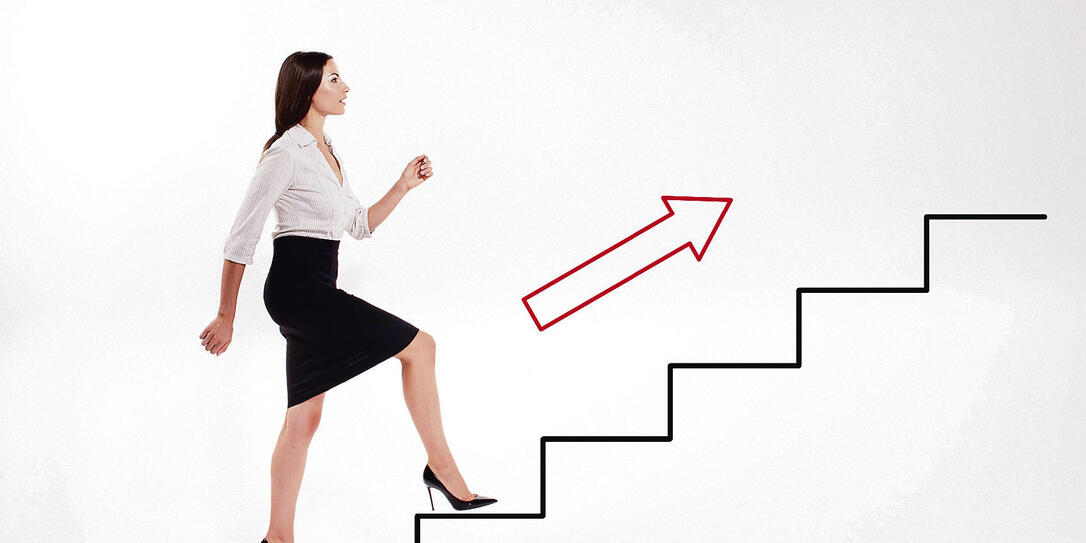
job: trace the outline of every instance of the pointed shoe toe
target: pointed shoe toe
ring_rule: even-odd
[[[437,489],[446,497],[452,507],[457,510],[466,510],[481,507],[495,503],[497,499],[485,496],[477,495],[474,499],[466,501],[461,500],[448,491],[444,484],[440,482],[427,463],[424,469],[423,474],[424,483],[427,488],[430,498],[432,510],[436,510],[434,508],[431,489]]]

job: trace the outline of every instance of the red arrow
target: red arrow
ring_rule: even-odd
[[[686,248],[690,249],[697,261],[701,261],[710,243],[732,202],[732,198],[683,196],[661,196],[662,200],[669,212],[629,236],[571,269],[521,299],[538,329],[542,331],[577,311]],[[688,213],[677,215],[671,202],[711,202],[714,221],[712,228],[699,251],[691,240],[689,233],[675,232],[682,220],[667,221],[673,218],[687,217]],[[684,242],[648,264],[627,275],[629,269],[639,267],[646,257],[644,253],[655,254],[660,244],[670,243],[677,235],[681,235]],[[714,208],[721,203],[725,204],[717,216]],[[694,226],[704,231],[704,221]],[[700,213],[689,213],[695,219]],[[545,320],[545,324],[541,324],[540,315]],[[571,309],[565,309],[575,304]]]

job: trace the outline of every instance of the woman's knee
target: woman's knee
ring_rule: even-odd
[[[291,430],[304,434],[313,434],[319,425],[323,408],[324,392],[288,409],[285,424]]]
[[[416,360],[433,360],[436,349],[436,342],[434,337],[430,334],[420,329],[415,337],[405,349],[395,356],[403,362],[408,362]]]

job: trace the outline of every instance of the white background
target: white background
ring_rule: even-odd
[[[414,155],[429,154],[436,175],[406,197],[371,239],[341,242],[339,285],[435,335],[443,427],[471,491],[501,500],[479,513],[538,513],[541,435],[661,435],[667,433],[667,362],[791,362],[795,352],[796,286],[921,286],[923,213],[1048,213],[1047,221],[944,221],[932,223],[930,294],[812,294],[804,297],[804,367],[799,370],[679,370],[675,377],[675,438],[672,443],[549,444],[546,518],[541,520],[426,520],[422,541],[1065,541],[1086,539],[1083,297],[1086,112],[1086,10],[1080,2],[772,2],[357,3],[269,1],[257,3],[5,2],[0,9],[0,176],[3,180],[0,303],[0,541],[259,541],[268,526],[270,458],[285,410],[284,340],[263,307],[261,291],[271,256],[272,213],[241,286],[233,343],[220,358],[207,354],[197,338],[218,307],[223,243],[273,123],[273,90],[281,60],[298,49],[330,52],[351,89],[346,113],[325,123],[362,203],[376,202]],[[297,503],[296,541],[404,541],[412,538],[414,513],[431,511],[420,476],[426,457],[403,401],[398,360],[391,359],[328,393]],[[733,197],[733,205],[702,262],[681,253],[542,333],[535,328],[519,298],[663,214],[661,194]]]

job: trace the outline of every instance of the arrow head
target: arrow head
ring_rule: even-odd
[[[720,197],[674,196],[662,196],[662,201],[671,213],[669,221],[677,221],[681,232],[686,232],[690,247],[697,260],[701,260],[732,202],[732,198]]]

